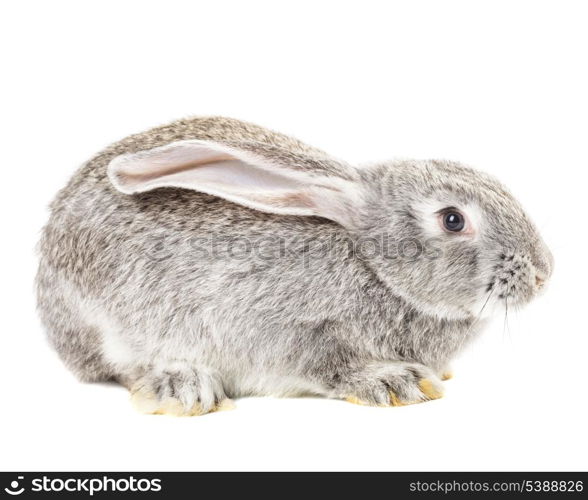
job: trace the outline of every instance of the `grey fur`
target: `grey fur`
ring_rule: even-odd
[[[496,306],[528,303],[551,273],[552,258],[535,228],[514,198],[494,179],[472,169],[447,161],[400,161],[361,167],[351,166],[287,136],[230,118],[189,118],[128,137],[104,150],[82,166],[51,204],[51,215],[40,242],[40,265],[37,278],[38,306],[51,342],[68,367],[83,381],[115,379],[136,391],[145,390],[159,400],[176,399],[186,411],[196,402],[205,413],[226,398],[251,394],[293,395],[310,393],[339,398],[350,397],[369,404],[420,401],[434,396],[421,385],[427,378],[439,394],[439,376],[457,352],[477,334],[485,320],[477,318],[484,301]],[[211,140],[261,156],[276,165],[323,177],[337,178],[354,184],[359,202],[343,208],[354,216],[346,227],[325,218],[264,213],[196,191],[167,187],[128,196],[115,190],[106,174],[109,163],[116,157],[190,139]],[[448,234],[435,238],[436,258],[410,258],[356,251],[364,241],[426,241],[428,236],[418,207],[425,201],[479,207],[485,230],[474,241]],[[257,249],[241,259],[229,254],[226,242],[247,240]],[[105,354],[106,344],[120,348],[120,358]],[[275,251],[278,240],[286,251]]]

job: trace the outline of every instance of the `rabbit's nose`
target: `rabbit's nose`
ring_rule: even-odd
[[[531,258],[533,266],[536,271],[536,283],[538,287],[542,287],[552,274],[554,265],[554,260],[553,255],[543,241],[539,240],[538,244],[532,249],[529,255]]]
[[[535,278],[535,282],[537,289],[541,289],[544,285],[546,280],[542,275],[538,274],[536,274]]]

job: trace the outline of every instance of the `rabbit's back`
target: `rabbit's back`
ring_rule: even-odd
[[[108,147],[79,168],[68,183],[57,195],[50,205],[50,218],[44,229],[39,247],[43,264],[64,272],[80,286],[89,287],[97,286],[120,272],[120,267],[103,261],[110,258],[109,252],[129,244],[127,259],[132,260],[145,253],[152,243],[158,249],[158,241],[175,231],[184,230],[183,238],[194,237],[200,232],[207,234],[217,231],[237,237],[239,229],[232,224],[241,220],[241,229],[245,231],[262,227],[270,221],[279,225],[283,222],[289,227],[296,218],[283,221],[278,217],[251,210],[202,193],[180,189],[169,188],[129,197],[114,189],[107,176],[107,166],[113,158],[120,155],[162,146],[175,141],[195,139],[220,140],[245,140],[284,147],[294,151],[304,151],[319,155],[324,153],[293,138],[251,124],[228,118],[216,117],[184,119],[130,136]],[[84,281],[82,277],[92,275],[92,282]],[[310,225],[315,226],[316,218]],[[138,250],[136,255],[130,253]]]
[[[345,233],[336,223],[317,217],[280,216],[252,210],[206,194],[175,188],[165,188],[129,197],[113,189],[106,175],[106,166],[116,155],[164,145],[171,141],[198,138],[220,139],[248,137],[253,140],[321,153],[291,138],[227,119],[184,120],[124,139],[96,156],[80,169],[52,203],[51,214],[40,243],[41,260],[37,280],[39,310],[53,344],[69,366],[84,379],[95,380],[117,376],[117,364],[144,362],[133,358],[142,351],[148,357],[159,351],[181,352],[190,348],[211,353],[212,343],[222,342],[226,356],[262,341],[251,336],[299,322],[302,315],[311,324],[339,317],[347,301],[354,300],[344,284],[362,273],[358,269],[340,264],[349,256]],[[114,336],[114,332],[124,332],[124,347]],[[233,329],[238,325],[242,332],[237,341]]]

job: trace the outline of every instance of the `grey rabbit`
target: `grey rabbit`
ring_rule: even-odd
[[[251,395],[319,395],[367,405],[396,406],[441,398],[451,359],[481,330],[491,313],[527,303],[539,293],[552,273],[553,259],[537,230],[514,197],[492,177],[451,161],[402,160],[354,166],[289,137],[243,121],[219,117],[199,117],[179,120],[123,139],[107,148],[83,165],[51,203],[51,214],[39,244],[40,262],[36,283],[39,311],[50,341],[68,367],[83,381],[115,380],[127,387],[137,408],[150,414],[196,415],[230,407],[230,398]]]

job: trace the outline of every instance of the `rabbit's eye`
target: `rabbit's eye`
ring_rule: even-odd
[[[464,230],[465,224],[465,220],[464,216],[460,213],[454,210],[450,210],[443,213],[442,216],[443,227],[448,231],[453,232],[460,232]]]

